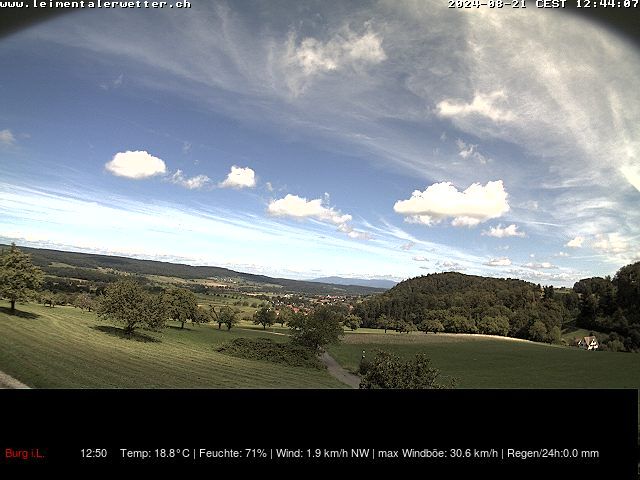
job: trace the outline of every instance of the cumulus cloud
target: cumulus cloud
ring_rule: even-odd
[[[150,154],[146,151],[128,151],[117,153],[111,160],[105,164],[105,169],[114,175],[134,179],[141,179],[166,173],[167,169],[164,161]]]
[[[284,198],[273,200],[269,203],[267,210],[269,214],[278,217],[287,217],[299,219],[311,218],[337,226],[338,230],[348,235],[350,238],[366,240],[372,237],[369,233],[355,230],[349,223],[352,219],[352,215],[344,214],[332,207],[327,207],[323,205],[323,199],[319,199],[307,200],[306,198],[291,194],[287,194]]]
[[[222,188],[233,188],[238,189],[245,188],[254,188],[256,184],[255,171],[248,167],[242,168],[234,165],[224,181],[218,185]]]
[[[580,236],[576,236],[565,244],[566,247],[573,248],[581,248],[583,244],[584,240],[584,237]]]
[[[504,227],[500,224],[496,227],[490,227],[489,231],[483,231],[482,234],[483,235],[499,238],[512,237],[524,237],[526,236],[524,232],[518,231],[518,227],[514,224]]]
[[[565,252],[561,251],[559,252],[554,256],[559,257],[569,257],[569,254]]]
[[[469,104],[463,101],[448,99],[440,101],[436,106],[436,112],[443,117],[465,117],[471,115],[478,115],[486,117],[495,122],[505,122],[512,121],[515,117],[511,111],[507,110],[500,105],[507,97],[503,89],[486,94],[476,92],[473,99]]]
[[[503,257],[499,258],[493,258],[488,261],[484,263],[484,265],[489,266],[510,266],[512,263],[510,259],[506,257]]]
[[[169,179],[172,183],[182,186],[188,189],[200,189],[209,184],[211,179],[205,175],[198,175],[190,178],[184,177],[182,170],[178,169]]]
[[[14,135],[11,130],[7,129],[3,129],[5,130],[0,130],[0,144],[2,144],[8,146],[12,146],[15,144],[16,140]]]
[[[594,240],[592,243],[592,247],[597,250],[607,253],[618,254],[627,252],[630,248],[630,244],[628,240],[618,233],[611,233],[607,234],[600,234],[596,235]]]
[[[536,270],[543,269],[554,269],[558,268],[558,267],[548,262],[534,263],[529,262],[523,265],[525,267]]]
[[[429,261],[429,259],[423,256],[414,256],[412,259],[415,261],[421,262],[425,262]]]
[[[462,192],[449,182],[435,183],[422,192],[418,190],[414,191],[410,199],[397,201],[394,206],[394,211],[405,216],[405,220],[411,223],[421,223],[427,225],[432,225],[452,216],[452,226],[475,226],[482,222],[501,216],[510,209],[507,199],[508,195],[504,188],[502,180],[489,182],[484,186],[476,182]]]

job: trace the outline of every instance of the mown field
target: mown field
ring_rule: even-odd
[[[468,335],[427,334],[421,333],[406,334],[358,331],[346,334],[343,343],[329,348],[331,355],[344,367],[353,371],[357,369],[364,349],[366,356],[373,356],[376,349],[383,349],[408,359],[417,353],[423,353],[432,359],[433,365],[441,370],[444,377],[456,377],[460,388],[640,388],[640,356],[632,353],[588,352],[573,348],[506,339]]]
[[[33,304],[18,305],[21,316],[8,315],[8,303],[2,302],[0,306],[0,369],[31,387],[44,388],[346,388],[326,372],[315,369],[289,367],[271,363],[235,358],[214,351],[213,346],[237,337],[252,337],[268,335],[275,341],[286,341],[286,337],[264,333],[257,329],[218,330],[214,325],[195,326],[189,325],[182,331],[174,324],[160,333],[145,332],[136,339],[127,339],[117,336],[118,331],[107,322],[99,320],[94,313],[84,312],[72,307],[51,308]]]

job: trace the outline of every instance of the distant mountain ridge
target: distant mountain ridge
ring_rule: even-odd
[[[55,263],[67,265],[72,268],[89,269],[105,268],[128,273],[143,275],[156,275],[189,279],[206,279],[211,277],[237,280],[241,282],[249,282],[260,285],[264,291],[288,293],[300,293],[326,295],[364,295],[381,293],[383,288],[350,284],[346,285],[277,278],[235,271],[221,267],[209,266],[196,266],[152,260],[137,259],[126,257],[54,250],[19,246],[20,250],[31,255],[34,264],[42,268],[46,274],[53,274],[61,268],[50,266]],[[9,247],[0,243],[0,249]]]
[[[372,279],[352,278],[348,278],[336,276],[332,276],[328,277],[323,277],[310,280],[312,282],[340,285],[346,286],[351,285],[376,288],[389,289],[394,287],[398,282],[382,279]]]

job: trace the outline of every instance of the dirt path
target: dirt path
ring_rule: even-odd
[[[320,357],[322,361],[326,366],[329,374],[338,380],[350,386],[351,388],[358,389],[360,384],[360,377],[349,372],[340,365],[339,365],[337,361],[326,352],[324,352]]]
[[[0,389],[29,389],[30,387],[17,380],[1,371],[0,372]]]

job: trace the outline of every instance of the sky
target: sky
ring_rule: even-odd
[[[546,285],[570,286],[582,277],[613,275],[622,266],[640,259],[640,53],[635,45],[599,24],[557,9],[449,9],[442,1],[193,1],[190,8],[140,9],[80,9],[0,39],[0,241],[26,246],[127,256],[200,265],[215,265],[245,272],[299,279],[333,276],[402,279],[443,271],[522,279]]]

